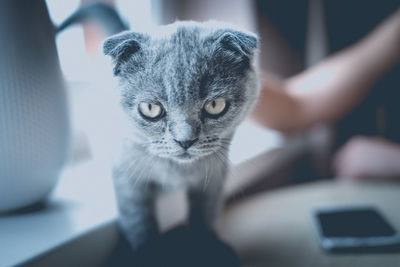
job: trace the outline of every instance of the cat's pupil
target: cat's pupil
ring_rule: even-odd
[[[215,108],[216,104],[216,102],[214,101],[212,101],[212,107]]]
[[[152,108],[152,104],[148,104],[148,108],[150,112]]]

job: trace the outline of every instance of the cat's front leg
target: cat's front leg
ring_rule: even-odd
[[[134,184],[130,183],[119,183],[115,180],[115,185],[119,214],[119,224],[125,236],[134,250],[136,250],[144,246],[156,238],[159,233],[155,216],[154,210],[155,188],[149,184],[143,183]]]
[[[224,172],[218,172],[209,179],[214,179],[208,182],[207,186],[201,185],[188,188],[189,212],[189,227],[195,231],[209,230],[213,230],[216,219],[222,207],[223,202],[222,195],[223,183],[225,179]]]

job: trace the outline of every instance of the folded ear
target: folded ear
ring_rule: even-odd
[[[246,56],[244,57],[251,58],[257,48],[257,38],[254,34],[231,30],[228,30],[223,33],[220,36],[217,40],[218,49],[223,50],[226,50],[226,52],[233,52],[236,56],[241,57]],[[219,52],[225,52],[221,51]]]
[[[220,30],[214,33],[212,38],[215,45],[215,48],[213,56],[216,61],[220,64],[223,64],[231,72],[244,73],[251,68],[251,63],[255,52],[257,48],[257,39],[256,35],[249,33],[244,32],[231,29],[223,29],[225,30]]]
[[[116,77],[120,73],[122,64],[128,61],[129,59],[137,57],[140,51],[149,43],[150,37],[144,34],[132,32],[124,32],[119,34],[112,36],[104,41],[103,46],[103,54],[111,56],[111,57],[115,65],[113,70]],[[140,62],[134,62],[138,64]]]

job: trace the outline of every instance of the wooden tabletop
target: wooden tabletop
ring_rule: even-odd
[[[301,267],[350,266],[355,267],[360,266],[367,267],[371,266],[400,267],[400,253],[372,254],[334,254],[323,251],[319,246],[316,236],[315,226],[312,220],[312,212],[315,207],[321,207],[365,205],[373,205],[381,212],[396,229],[400,232],[400,183],[367,183],[353,184],[330,181],[324,181],[297,186],[266,192],[243,200],[228,207],[219,221],[218,228],[220,237],[234,247],[245,266],[268,266],[281,267],[292,266]]]

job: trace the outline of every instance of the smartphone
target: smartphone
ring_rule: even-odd
[[[365,206],[367,207],[348,207],[326,208],[319,208],[314,211],[314,219],[316,226],[318,239],[321,247],[325,250],[332,252],[400,252],[400,236],[396,231],[375,207]]]

